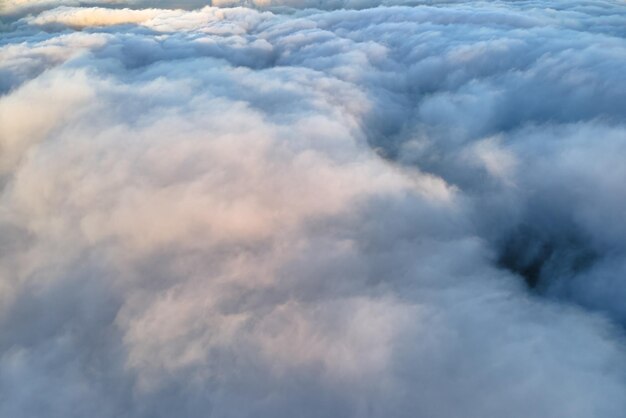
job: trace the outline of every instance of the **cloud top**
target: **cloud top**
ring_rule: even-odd
[[[625,13],[620,2],[520,2],[288,1],[214,2],[210,5],[178,2],[38,2],[14,0],[4,3],[0,63],[0,417],[292,417],[528,417],[621,418],[626,407],[624,324],[626,229],[623,225],[626,137]]]

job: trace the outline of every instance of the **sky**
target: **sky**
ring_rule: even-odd
[[[623,418],[626,414],[626,83],[626,3],[620,0],[417,1],[405,0],[0,0],[0,418],[320,417],[373,418]]]

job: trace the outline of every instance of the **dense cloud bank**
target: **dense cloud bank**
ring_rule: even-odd
[[[626,70],[626,8],[618,1],[425,2],[350,0],[215,1],[210,8],[191,1],[7,1],[3,2],[0,55],[0,417],[477,417],[623,417],[626,412],[626,304]]]

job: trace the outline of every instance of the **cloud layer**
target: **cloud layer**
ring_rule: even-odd
[[[204,7],[192,2],[103,1],[99,2],[12,0],[4,5],[0,38],[0,382],[0,417],[459,417],[622,417],[626,408],[626,355],[624,340],[626,281],[625,167],[626,143],[626,13],[620,1],[559,2],[223,1]]]

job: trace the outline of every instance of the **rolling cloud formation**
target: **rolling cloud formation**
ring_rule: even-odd
[[[251,0],[109,1],[5,0],[0,10],[0,417],[313,417],[622,418],[626,410],[626,221],[626,9],[623,1],[567,1]]]

